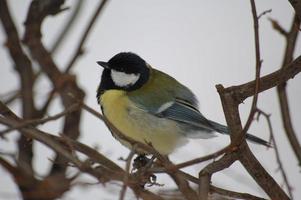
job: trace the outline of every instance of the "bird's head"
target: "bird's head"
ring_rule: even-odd
[[[104,68],[101,79],[101,82],[99,87],[100,93],[102,93],[107,90],[112,89],[118,89],[122,90],[129,91],[135,90],[143,86],[147,81],[149,77],[150,72],[150,68],[146,62],[142,58],[135,54],[130,52],[122,52],[112,57],[108,62],[99,61],[96,63]]]

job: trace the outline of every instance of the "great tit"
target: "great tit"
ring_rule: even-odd
[[[188,138],[200,138],[205,139],[214,137],[216,132],[223,134],[230,134],[229,129],[225,126],[205,118],[198,108],[198,102],[194,94],[185,86],[172,77],[165,73],[153,68],[139,56],[130,52],[122,52],[112,57],[108,62],[98,61],[97,63],[104,68],[101,78],[101,81],[97,91],[97,99],[103,114],[109,122],[123,134],[135,141],[152,145],[158,152],[164,155],[168,155],[178,147],[184,145],[188,140]],[[269,143],[251,134],[247,134],[246,138],[252,142],[264,145],[269,147]],[[113,135],[125,146],[132,148],[129,142],[123,140],[111,131]]]

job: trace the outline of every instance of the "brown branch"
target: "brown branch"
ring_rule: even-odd
[[[46,99],[44,104],[38,109],[38,113],[37,115],[38,117],[42,117],[45,116],[46,112],[47,114],[48,108],[49,108],[51,104],[54,99],[56,92],[55,88],[54,90],[53,88],[49,93],[47,99]]]
[[[239,159],[242,164],[248,172],[253,178],[261,188],[263,188],[266,193],[273,199],[290,199],[276,182],[265,170],[261,165],[254,155],[252,153],[246,143],[243,143],[245,144],[241,146],[241,152],[239,155]]]
[[[272,25],[272,27],[276,30],[282,35],[286,37],[287,37],[288,34],[286,30],[281,26],[280,25],[277,21],[271,18],[269,18],[270,21]]]
[[[154,167],[149,169],[148,171],[154,173],[158,173],[165,172],[167,168],[169,170],[174,170],[184,168],[190,166],[206,161],[213,159],[215,159],[223,154],[224,154],[231,151],[232,150],[232,146],[228,146],[218,151],[208,155],[193,159],[190,160],[185,162],[170,166],[160,167]]]
[[[20,175],[20,171],[14,166],[6,160],[0,156],[0,165],[5,169],[10,172],[10,174],[14,177],[18,177]]]
[[[66,37],[74,24],[80,13],[82,6],[85,1],[81,0],[77,0],[77,2],[74,10],[70,15],[69,19],[68,20],[63,26],[63,28],[58,36],[55,41],[52,47],[51,48],[51,54],[55,54],[56,52],[60,47],[63,41]]]
[[[19,74],[21,81],[21,96],[23,100],[23,112],[24,118],[29,119],[33,117],[35,110],[33,96],[33,72],[30,59],[27,56],[23,51],[17,30],[9,11],[6,0],[0,0],[0,18],[5,32],[7,37],[6,46],[8,49],[11,57],[14,62],[16,69]]]
[[[260,44],[259,42],[258,19],[255,2],[254,0],[250,0],[252,12],[254,27],[254,31],[255,51],[256,61],[255,70],[255,88],[252,104],[248,118],[246,123],[243,129],[243,135],[245,135],[250,127],[256,112],[257,103],[258,99],[258,93],[260,85],[259,86],[261,63],[262,63],[260,55]]]
[[[243,199],[250,200],[266,200],[264,199],[247,193],[242,193],[233,191],[220,188],[216,187],[211,184],[210,187],[210,193],[215,193],[226,196],[230,197]],[[182,171],[179,171],[185,178],[195,184],[199,185],[200,182],[198,178],[195,177]]]
[[[258,20],[263,16],[267,14],[272,12],[272,9],[267,9],[269,10],[266,10],[259,14],[257,18],[258,18]]]
[[[208,198],[209,190],[210,192],[211,177],[214,173],[222,170],[229,167],[237,160],[237,156],[235,152],[233,151],[232,153],[226,154],[220,159],[211,163],[201,170],[199,174],[199,200],[207,200]]]
[[[122,188],[120,192],[120,196],[119,200],[124,200],[126,192],[128,179],[129,179],[129,175],[131,164],[131,160],[132,162],[133,157],[135,154],[135,149],[133,148],[130,152],[126,160],[126,164],[125,171],[126,172],[124,176],[123,184]]]
[[[295,11],[295,13],[298,17],[299,22],[301,22],[301,0],[288,0],[294,9]]]
[[[15,68],[19,75],[21,81],[20,90],[22,101],[22,114],[25,119],[30,119],[36,117],[36,110],[33,97],[33,87],[34,83],[33,79],[34,75],[30,59],[26,55],[22,48],[18,33],[14,22],[10,14],[8,6],[6,0],[0,0],[0,16],[3,27],[7,37],[6,42],[6,46],[14,63],[16,68]],[[18,141],[18,150],[19,148],[18,158],[19,162],[24,169],[24,170],[33,174],[32,163],[32,154],[33,156],[32,148],[32,144],[30,140],[27,140],[21,135]]]
[[[299,166],[301,166],[301,147],[292,124],[289,105],[288,100],[286,88],[286,82],[283,83],[278,85],[277,88],[277,92],[280,105],[281,113],[282,120],[286,135],[296,156],[298,160]],[[284,37],[285,37],[286,41],[286,48],[284,56],[282,65],[282,69],[287,67],[288,64],[292,62],[293,58],[293,56],[299,32],[300,21],[298,20],[296,14],[295,16],[290,29]],[[278,28],[276,30],[280,32]]]
[[[80,165],[79,161],[70,156],[71,154],[51,139],[48,135],[43,132],[33,128],[28,128],[24,127],[26,128],[21,128],[22,132],[22,134],[29,138],[35,139],[41,142],[55,150],[60,152],[63,155],[67,157],[74,162],[79,165]],[[1,102],[0,103],[0,114],[4,116],[6,118],[1,118],[2,122],[7,124],[12,127],[19,126],[22,124],[22,120],[18,117],[12,112]]]
[[[6,94],[2,94],[0,98],[6,105],[13,103],[14,101],[21,97],[20,91],[18,90],[14,91],[11,91]]]
[[[25,23],[26,30],[25,28],[24,42],[28,47],[32,56],[38,63],[49,78],[54,86],[56,91],[60,94],[64,107],[66,108],[72,104],[78,102],[83,101],[84,96],[84,92],[78,86],[76,82],[75,76],[70,75],[62,73],[57,66],[52,58],[50,53],[46,49],[43,44],[41,40],[42,35],[41,32],[41,27],[42,23],[46,17],[50,15],[54,15],[62,11],[61,7],[64,2],[63,0],[56,0],[44,5],[41,1],[32,1],[28,13]],[[66,115],[63,130],[62,132],[69,137],[74,139],[78,138],[79,134],[79,127],[81,115],[81,109]],[[55,160],[54,164],[50,171],[50,175],[58,173],[65,173],[66,166],[62,157],[58,156]],[[60,165],[56,164],[58,163],[63,163]]]
[[[38,119],[34,119],[26,120],[20,124],[21,125],[15,127],[11,127],[7,129],[0,132],[0,137],[1,137],[7,133],[8,133],[14,130],[18,130],[25,127],[30,126],[35,126],[43,124],[50,121],[56,120],[62,117],[79,109],[79,104],[73,104],[65,110],[55,115],[44,118]]]
[[[240,145],[238,152],[239,160],[253,178],[269,196],[273,199],[289,199],[281,188],[269,174],[268,174],[255,157],[250,150],[246,142],[244,141]],[[225,89],[219,84],[217,87],[222,103],[227,123],[229,128],[231,132],[231,143],[241,137],[242,132],[242,128],[238,109],[239,101],[238,103],[234,91],[240,91],[241,88],[237,87],[232,87]],[[272,77],[269,74],[268,77]],[[233,90],[230,89],[233,88]]]
[[[66,140],[67,139],[48,134],[33,127],[26,128],[22,128],[22,132],[26,137],[34,139],[39,141],[52,149],[62,156],[70,162],[74,164],[78,169],[91,175],[97,179],[102,182],[110,180],[115,180],[122,181],[126,171],[123,170],[114,163],[105,157],[100,154],[95,150],[89,147],[75,141],[71,139],[68,139],[68,143],[71,144],[74,149],[79,151],[85,154],[93,161],[97,163],[102,164],[94,168],[86,162],[83,162],[74,157],[71,152],[66,149],[70,146],[66,144]],[[138,182],[131,175],[129,182],[132,183],[128,185],[134,191],[136,195],[146,200],[154,199],[155,200],[164,200],[160,197],[152,193],[141,188]],[[0,101],[0,114],[5,117],[0,118],[1,122],[9,125],[10,126],[18,126],[22,121]]]
[[[188,182],[182,174],[177,171],[173,172],[167,172],[174,181],[177,184],[178,188],[187,200],[197,200],[198,198],[198,197],[195,191],[190,187]]]
[[[77,47],[75,52],[66,68],[65,73],[69,73],[69,72],[75,63],[78,58],[83,54],[84,50],[83,51],[83,46],[95,22],[98,17],[102,12],[104,10],[105,6],[108,1],[109,0],[102,0],[97,8],[88,25],[85,31],[80,40],[80,42]]]
[[[241,193],[232,191],[219,188],[211,185],[210,187],[210,191],[211,193],[215,193],[225,196],[237,199],[254,200],[266,200],[266,199],[252,195],[245,193]]]
[[[257,110],[258,114],[258,118],[261,115],[263,115],[265,118],[267,122],[270,134],[271,140],[272,141],[275,153],[277,162],[283,178],[284,180],[285,185],[289,194],[290,198],[293,199],[293,195],[292,190],[290,185],[285,171],[280,158],[280,155],[277,144],[275,139],[273,130],[272,125],[270,118],[270,114],[268,114],[264,112],[261,110]]]
[[[299,56],[293,61],[284,68],[278,70],[274,72],[260,78],[259,89],[259,93],[272,88],[283,83],[287,82],[289,79],[294,78],[294,76],[298,74],[301,70],[301,56]],[[242,102],[247,98],[253,95],[254,95],[254,91],[256,86],[256,82],[254,81],[250,81],[250,82],[236,86],[232,86],[224,89],[224,93],[231,94],[235,98],[235,102],[237,103],[241,103]],[[216,87],[220,87],[218,84]]]

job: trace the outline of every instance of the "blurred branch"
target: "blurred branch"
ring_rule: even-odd
[[[245,193],[241,193],[228,190],[227,190],[213,186],[211,184],[210,189],[210,191],[214,193],[215,193],[228,197],[240,199],[251,200],[267,200],[263,198],[262,198],[252,195]]]
[[[272,9],[267,9],[269,10],[266,10],[259,14],[257,18],[258,20],[263,16],[267,14],[272,12]],[[255,14],[255,16],[256,16],[256,15]]]
[[[15,65],[17,71],[20,77],[21,83],[21,91],[20,89],[22,99],[23,107],[23,114],[26,119],[29,119],[33,117],[35,111],[32,87],[33,89],[33,72],[30,59],[27,56],[23,51],[17,30],[15,25],[10,14],[7,4],[6,0],[0,0],[0,10],[1,8],[0,17],[1,21],[5,32],[7,37],[6,46]]]
[[[270,135],[275,152],[277,162],[283,178],[284,180],[284,182],[290,197],[290,199],[293,199],[293,196],[292,189],[288,181],[288,179],[285,171],[280,158],[280,155],[277,144],[275,139],[273,130],[272,125],[270,118],[270,114],[268,114],[262,111],[263,110],[258,110],[258,117],[257,117],[258,119],[260,115],[263,115],[265,118],[267,122],[270,133]]]
[[[79,88],[76,82],[76,77],[68,74],[65,74],[61,72],[51,56],[44,46],[41,40],[42,35],[41,32],[41,26],[45,18],[50,15],[55,15],[63,10],[61,7],[65,1],[61,0],[55,0],[48,3],[44,3],[40,1],[33,0],[30,6],[25,24],[26,30],[25,28],[24,42],[28,47],[32,56],[38,63],[51,81],[54,86],[56,91],[60,94],[64,107],[66,108],[74,103],[82,101],[85,95],[83,90]],[[81,109],[66,115],[63,130],[62,132],[69,137],[75,139],[79,136],[79,124],[81,116]],[[55,160],[55,161],[51,170],[50,171],[50,175],[58,173],[64,174],[66,169],[63,158],[62,159],[59,155]]]
[[[301,22],[301,0],[288,0],[294,9],[295,11],[295,13],[298,17],[299,22]]]
[[[99,5],[96,10],[89,23],[83,35],[82,36],[78,45],[75,52],[66,68],[65,73],[69,73],[69,72],[75,63],[76,61],[84,52],[83,46],[95,22],[98,17],[102,12],[104,10],[105,6],[108,1],[109,0],[102,0],[99,4]]]
[[[224,148],[211,154],[197,158],[181,163],[177,164],[174,166],[172,166],[171,170],[179,169],[194,165],[199,163],[213,159],[215,159],[223,154],[227,153],[228,152],[232,151],[232,146],[228,146]],[[160,172],[165,171],[165,168],[162,168],[156,167],[149,170],[150,171],[156,173]]]
[[[199,174],[199,200],[208,199],[208,195],[210,190],[211,178],[211,177],[214,173],[222,170],[231,166],[237,159],[237,155],[233,152],[226,154],[220,159],[211,163],[201,170]]]
[[[77,2],[73,12],[71,14],[69,18],[63,27],[59,35],[56,39],[52,47],[51,48],[51,54],[55,54],[58,49],[59,49],[62,43],[68,34],[74,24],[75,21],[77,20],[81,10],[82,6],[85,1],[81,0],[77,0]]]
[[[187,200],[196,200],[198,199],[198,195],[197,194],[190,186],[188,182],[182,174],[177,171],[172,171],[174,172],[167,172],[169,175],[174,181],[177,185],[179,190]]]
[[[133,157],[135,154],[135,149],[133,148],[130,152],[126,160],[125,174],[123,182],[123,184],[122,188],[120,192],[120,196],[119,200],[124,200],[127,187],[127,183],[129,178],[129,174],[131,165],[131,160],[132,162]]]
[[[65,110],[55,115],[44,118],[38,119],[33,119],[27,120],[23,122],[18,126],[9,128],[5,130],[0,132],[0,137],[1,137],[7,133],[8,133],[14,130],[18,130],[25,127],[30,126],[35,126],[43,124],[50,121],[56,120],[74,111],[79,109],[79,104],[73,104]]]
[[[0,98],[2,99],[0,100],[4,99],[6,99],[2,101],[7,105],[12,103],[16,100],[21,97],[20,91],[19,90],[15,91],[9,92],[10,93],[6,95],[2,95]],[[6,97],[7,96],[9,97]]]
[[[4,0],[0,0],[0,16],[1,20],[6,36],[6,46],[9,51],[11,58],[15,65],[15,68],[20,78],[20,89],[22,108],[22,114],[25,119],[30,119],[35,117],[37,112],[35,106],[33,96],[33,87],[34,83],[33,79],[34,75],[30,59],[26,55],[22,48],[21,43],[17,29],[14,22],[12,18],[6,1]],[[32,163],[32,158],[33,154],[32,149],[32,144],[30,140],[26,140],[26,138],[21,135],[18,141],[18,146],[19,150],[18,157],[18,162],[21,163],[22,168],[29,173],[33,174]]]
[[[61,155],[70,162],[74,164],[78,169],[91,175],[96,178],[101,182],[105,182],[109,180],[114,180],[123,181],[123,177],[125,176],[125,171],[120,168],[115,164],[111,161],[103,156],[95,150],[85,145],[79,143],[75,141],[70,138],[68,140],[68,145],[65,138],[58,137],[41,131],[33,127],[22,127],[22,132],[26,137],[31,138],[37,140],[42,143],[49,147]],[[0,101],[0,114],[6,118],[0,118],[0,122],[8,125],[13,127],[18,125],[19,127],[22,122],[23,121],[19,118],[11,111]],[[162,198],[148,191],[145,191],[131,175],[129,182],[130,184],[128,186],[132,188],[136,195],[140,196],[144,199],[149,200],[153,199],[156,200],[162,200]],[[85,154],[96,163],[102,164],[94,168],[89,163],[80,161],[78,158],[74,157],[70,151],[65,148],[69,148],[69,143],[75,149]],[[66,144],[63,147],[62,144]]]
[[[255,88],[252,104],[248,118],[246,123],[243,129],[243,137],[245,137],[245,135],[250,127],[256,112],[258,97],[258,93],[260,85],[259,78],[260,80],[260,71],[262,62],[260,54],[259,32],[258,29],[258,18],[256,9],[255,0],[250,0],[252,13],[253,19],[254,32],[255,50],[256,61],[255,68]]]
[[[278,97],[280,105],[281,110],[281,114],[282,120],[287,137],[296,156],[298,160],[299,164],[300,167],[301,165],[301,147],[295,132],[293,126],[291,118],[290,111],[287,94],[286,87],[286,82],[282,82],[284,83],[278,85],[277,88]],[[293,58],[293,56],[299,32],[300,21],[297,19],[297,15],[295,15],[294,19],[293,19],[291,27],[289,31],[285,31],[285,34],[283,34],[283,30],[284,30],[275,20],[271,20],[272,24],[276,31],[277,31],[283,35],[286,41],[286,49],[285,51],[281,69],[283,69],[289,67],[288,65],[292,62]]]
[[[38,115],[36,116],[41,117],[45,116],[45,114],[46,114],[49,107],[55,96],[56,92],[55,88],[54,90],[53,88],[49,93],[47,98],[44,103],[38,111]]]

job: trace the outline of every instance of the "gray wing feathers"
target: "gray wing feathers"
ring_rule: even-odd
[[[193,138],[197,138],[197,130],[200,131],[210,133],[214,131],[218,132],[222,134],[226,134],[230,135],[230,131],[229,131],[228,127],[207,119],[195,108],[193,106],[185,104],[186,103],[176,101],[164,110],[163,110],[159,113],[157,113],[157,116],[166,118],[174,120],[182,123],[187,126],[185,127],[191,127],[186,131],[192,130],[191,132],[196,134],[193,135],[186,133],[189,137]],[[260,138],[253,135],[247,133],[246,135],[246,139],[254,143],[261,144],[270,147],[270,144],[266,141]]]
[[[210,125],[208,120],[199,112],[194,108],[184,104],[176,101],[164,110],[163,110],[155,114],[159,117],[162,117],[170,119],[191,125],[195,129],[199,128],[203,131],[210,132],[214,131],[214,130]]]

